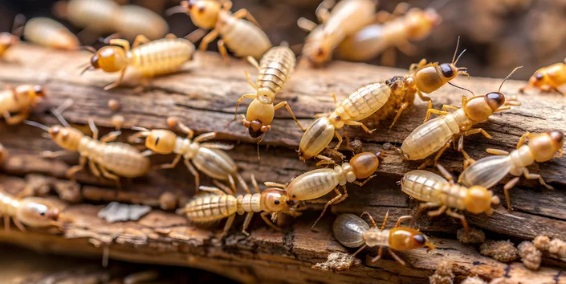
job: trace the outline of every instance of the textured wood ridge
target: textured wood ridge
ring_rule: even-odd
[[[398,283],[425,283],[440,261],[449,259],[458,280],[470,275],[478,275],[486,280],[502,278],[516,284],[528,278],[533,283],[557,283],[566,279],[560,272],[566,264],[553,262],[535,273],[525,269],[520,263],[504,264],[480,255],[475,247],[458,243],[455,238],[459,224],[447,217],[421,217],[416,225],[431,236],[439,249],[428,253],[424,250],[400,254],[409,264],[401,268],[390,256],[372,265],[363,257],[376,254],[370,249],[361,254],[364,264],[343,272],[334,273],[311,269],[313,264],[325,261],[328,254],[335,251],[348,252],[332,238],[330,231],[334,215],[329,213],[318,226],[319,232],[312,232],[309,227],[320,212],[312,210],[296,220],[284,219],[287,230],[283,233],[273,231],[256,218],[250,227],[251,237],[241,235],[238,222],[226,239],[217,240],[221,227],[213,231],[191,227],[183,217],[158,209],[160,194],[172,192],[182,204],[194,193],[194,180],[181,164],[176,169],[154,171],[144,177],[124,182],[124,188],[115,195],[116,190],[112,182],[96,179],[87,171],[77,174],[77,184],[67,181],[64,172],[78,161],[74,153],[52,160],[40,158],[40,151],[59,149],[53,142],[43,137],[41,130],[26,125],[8,126],[0,123],[0,141],[11,154],[0,170],[0,183],[6,191],[17,193],[29,184],[29,173],[49,176],[45,183],[69,203],[61,216],[67,223],[62,232],[32,230],[25,232],[0,230],[0,241],[18,244],[40,250],[63,253],[100,255],[105,247],[109,248],[110,257],[139,262],[170,264],[195,267],[217,272],[245,282],[273,279],[285,282],[323,282],[366,283],[370,280]],[[166,128],[166,116],[175,116],[199,133],[216,131],[223,142],[237,145],[229,152],[237,162],[243,177],[248,181],[252,172],[260,182],[271,181],[284,183],[315,166],[312,162],[304,163],[298,160],[296,150],[302,133],[285,110],[277,112],[275,121],[260,147],[261,160],[257,159],[255,142],[239,123],[226,124],[233,118],[235,102],[240,95],[251,91],[245,80],[244,71],[257,72],[248,63],[234,59],[227,67],[217,55],[202,54],[181,73],[153,80],[150,87],[142,93],[130,88],[121,88],[106,92],[101,89],[118,76],[97,71],[79,77],[80,65],[89,61],[89,53],[64,53],[21,44],[10,51],[9,56],[17,62],[0,64],[0,82],[6,85],[29,83],[45,84],[49,99],[39,108],[48,109],[72,98],[74,103],[64,114],[65,118],[82,129],[88,118],[93,118],[103,133],[110,131],[112,112],[107,108],[108,99],[116,99],[122,104],[119,114],[125,117],[125,127]],[[534,182],[520,182],[518,188],[512,190],[513,213],[499,206],[492,217],[467,215],[470,224],[483,229],[490,239],[530,240],[541,233],[554,237],[564,236],[566,228],[566,159],[559,159],[531,167],[557,189],[548,191]],[[367,211],[380,220],[389,209],[391,227],[398,216],[412,213],[416,203],[403,194],[396,183],[404,173],[417,167],[421,162],[403,163],[390,145],[397,146],[423,119],[427,105],[417,100],[415,107],[405,112],[392,131],[382,126],[370,136],[353,127],[346,131],[349,137],[362,139],[364,150],[384,152],[384,158],[377,177],[361,189],[349,185],[349,199],[331,209],[334,213]],[[287,100],[303,125],[308,125],[315,113],[326,112],[334,107],[331,92],[342,98],[363,84],[405,74],[406,70],[391,69],[361,64],[334,62],[326,69],[309,69],[299,65],[276,100]],[[473,158],[485,156],[485,148],[513,149],[519,138],[526,131],[536,132],[551,129],[566,131],[565,98],[559,95],[539,94],[518,95],[517,91],[525,82],[509,81],[501,89],[507,95],[517,95],[523,106],[493,116],[493,121],[480,125],[494,136],[492,140],[474,136],[465,138],[465,147]],[[137,222],[109,224],[96,217],[98,211],[110,200],[147,204],[156,208]],[[497,90],[502,79],[463,78],[455,83],[479,94]],[[459,105],[463,91],[447,86],[432,95],[436,107],[443,103]],[[462,156],[450,149],[440,162],[456,174],[461,170]],[[30,119],[49,125],[57,122],[47,111],[37,110]],[[173,156],[152,156],[153,163],[169,162]],[[201,175],[201,184],[209,185],[211,181]],[[501,185],[494,190],[502,197]],[[124,137],[134,133],[125,129]]]

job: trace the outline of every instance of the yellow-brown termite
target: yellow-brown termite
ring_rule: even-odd
[[[256,138],[261,136],[271,129],[271,123],[274,117],[274,112],[278,109],[285,107],[300,128],[304,131],[304,129],[296,118],[286,100],[275,105],[273,103],[276,95],[280,93],[289,75],[293,71],[295,64],[295,55],[289,47],[285,46],[278,46],[270,49],[262,58],[259,64],[253,57],[248,57],[248,61],[258,69],[258,74],[255,84],[251,79],[248,72],[246,72],[247,81],[257,92],[243,95],[238,99],[235,111],[237,116],[238,105],[245,99],[253,99],[249,106],[246,114],[243,118],[242,123],[248,130],[251,137]]]
[[[78,38],[64,26],[57,21],[47,18],[43,18],[31,18],[25,25],[23,35],[26,40],[42,46],[67,50],[74,50],[78,49],[80,44]]]
[[[49,127],[32,121],[25,121],[26,124],[40,128],[48,132],[52,140],[64,150],[56,152],[45,152],[43,156],[54,157],[64,154],[65,150],[78,152],[80,156],[79,164],[67,170],[67,176],[72,177],[78,172],[84,169],[88,160],[88,165],[92,173],[97,177],[103,176],[116,182],[120,186],[120,177],[133,178],[145,175],[150,170],[150,162],[146,153],[142,153],[132,146],[128,144],[119,142],[112,142],[120,135],[119,131],[110,132],[98,141],[98,130],[93,122],[90,118],[88,123],[93,135],[92,138],[85,135],[77,129],[70,126],[63,118],[59,112],[52,111],[64,126],[58,125]]]
[[[487,149],[487,152],[496,155],[480,159],[464,170],[459,177],[459,182],[467,186],[476,185],[480,185],[488,188],[498,184],[509,172],[516,177],[507,182],[504,187],[504,191],[508,209],[512,210],[509,193],[509,190],[515,186],[521,175],[528,179],[538,179],[541,184],[550,189],[552,189],[539,174],[534,174],[530,173],[527,167],[535,162],[545,162],[555,157],[560,157],[563,155],[564,135],[561,131],[550,131],[548,132],[534,134],[528,132],[521,136],[515,150],[510,153],[506,151],[495,149]],[[528,145],[524,144],[528,141]]]
[[[356,61],[367,61],[383,53],[383,62],[387,61],[391,63],[395,61],[394,57],[395,53],[392,48],[396,47],[406,54],[414,54],[415,47],[409,41],[421,40],[429,36],[435,26],[441,23],[441,18],[434,9],[428,9],[424,10],[417,8],[412,8],[404,15],[393,19],[382,24],[372,24],[345,38],[337,48],[337,57],[341,59]],[[401,3],[398,6],[406,3]]]
[[[22,29],[21,25],[25,22],[25,18],[22,14],[15,16],[13,27],[11,33],[7,32],[0,32],[0,58],[3,58],[8,49],[13,46],[19,43],[19,38],[21,35]]]
[[[199,28],[207,30],[213,29],[218,21],[219,15],[221,10],[229,10],[232,4],[225,5],[224,3],[229,1],[205,0],[190,0],[188,1],[181,1],[180,5],[167,10],[167,14],[182,13],[188,14],[193,24]],[[256,23],[255,19],[244,9],[240,11],[246,11],[245,13],[249,20]],[[244,13],[238,11],[237,14]]]
[[[54,226],[59,226],[58,218],[59,216],[59,210],[53,203],[46,199],[35,197],[27,197],[19,199],[7,193],[0,191],[0,216],[4,216],[4,226],[8,231],[11,217],[15,225],[22,231],[26,231],[24,225],[29,227],[40,228]]]
[[[40,85],[22,85],[2,91],[0,91],[0,113],[4,118],[7,124],[17,124],[28,118],[31,108],[37,104],[39,100],[45,97],[45,89]],[[18,113],[15,115],[11,114]]]
[[[142,137],[146,137],[145,146],[152,151],[161,154],[177,154],[176,158],[169,164],[160,165],[161,168],[174,168],[182,158],[186,166],[190,172],[195,178],[195,186],[199,189],[200,181],[200,177],[198,170],[204,173],[211,178],[228,182],[233,191],[236,191],[236,182],[245,185],[244,181],[238,173],[237,166],[233,160],[224,150],[230,150],[234,146],[217,143],[203,143],[216,137],[216,132],[207,133],[197,136],[193,141],[194,133],[195,132],[174,118],[168,118],[168,124],[172,127],[176,125],[187,134],[186,138],[178,137],[174,132],[164,129],[151,130],[139,127],[132,128],[141,131],[128,138],[132,141]]]
[[[321,159],[328,159],[318,154],[327,147],[335,135],[338,139],[338,143],[334,149],[336,151],[342,142],[342,137],[337,130],[347,125],[361,126],[368,133],[372,133],[363,123],[359,122],[377,111],[388,101],[391,91],[390,87],[385,83],[379,82],[365,85],[359,88],[338,104],[336,104],[336,109],[329,114],[315,120],[307,129],[301,138],[299,150],[299,156],[301,160],[305,160],[314,157]]]
[[[543,92],[549,92],[554,91],[560,94],[566,95],[564,92],[559,89],[562,85],[566,84],[566,57],[563,62],[553,64],[549,66],[543,67],[539,69],[531,76],[529,80],[528,85],[520,89],[520,92],[523,93],[526,89],[531,88],[535,88],[540,90]]]
[[[317,18],[322,23],[318,28],[315,23],[301,17],[298,22],[299,27],[311,33],[306,39],[302,54],[312,65],[321,65],[331,60],[334,49],[343,41],[345,37],[356,32],[372,22],[375,17],[375,12],[377,5],[377,1],[373,0],[343,0],[334,6],[335,0],[325,0],[319,6],[316,11]],[[328,10],[332,7],[332,11]]]
[[[322,217],[329,206],[341,202],[348,196],[346,188],[346,183],[351,183],[362,186],[372,178],[379,166],[379,159],[380,153],[362,152],[354,156],[351,160],[340,165],[335,165],[334,169],[328,168],[317,169],[309,171],[295,178],[289,184],[282,184],[270,182],[264,184],[269,187],[274,187],[283,189],[287,193],[289,200],[296,201],[302,201],[316,199],[334,191],[337,195],[325,204],[323,211],[319,217],[312,226],[312,229]],[[339,184],[343,192],[342,194],[338,189]],[[361,182],[357,179],[365,179]]]
[[[405,160],[419,160],[424,159],[433,154],[437,153],[434,158],[435,163],[449,146],[450,147],[452,141],[458,141],[458,151],[463,153],[467,157],[463,149],[463,137],[480,133],[487,138],[492,138],[483,128],[471,128],[476,124],[485,121],[494,113],[510,109],[510,105],[518,105],[518,101],[506,102],[504,94],[500,92],[504,82],[520,67],[517,67],[503,80],[497,92],[491,92],[483,96],[474,96],[469,99],[463,95],[461,108],[449,105],[443,105],[442,110],[428,109],[424,124],[419,126],[411,132],[403,142],[400,150]],[[441,116],[429,120],[430,114],[437,114]],[[422,166],[424,166],[430,162],[426,161]],[[453,112],[448,112],[448,110],[453,110]]]
[[[296,210],[294,201],[289,200],[285,192],[278,188],[270,188],[266,189],[260,193],[257,183],[252,174],[252,180],[253,186],[256,192],[252,194],[248,188],[244,187],[246,194],[242,195],[237,195],[224,185],[217,183],[218,188],[214,187],[201,186],[200,190],[209,193],[199,195],[194,198],[183,208],[178,210],[178,213],[183,214],[193,223],[200,224],[214,222],[228,217],[224,227],[223,234],[224,236],[233,224],[236,214],[241,215],[247,213],[242,229],[242,233],[249,235],[247,229],[254,214],[261,212],[260,216],[269,226],[277,230],[282,230],[274,224],[277,220],[279,213],[295,216],[299,216],[301,212]],[[271,214],[271,221],[267,218]]]
[[[244,9],[239,10],[233,14],[229,11],[232,5],[231,1],[227,1],[222,4],[222,9],[218,11],[218,17],[213,30],[202,39],[199,49],[203,51],[207,49],[209,43],[219,36],[223,39],[217,41],[219,51],[224,59],[228,61],[228,55],[226,47],[232,51],[238,57],[246,57],[250,56],[256,59],[261,58],[272,46],[270,41],[266,34],[257,24],[254,18]],[[242,19],[244,18],[248,19],[248,21]]]
[[[138,35],[135,40],[131,49],[129,42],[123,39],[109,39],[111,45],[103,47],[96,52],[91,59],[91,65],[82,71],[84,72],[90,69],[100,69],[107,73],[120,72],[120,78],[115,82],[108,85],[103,89],[107,90],[119,86],[122,81],[127,68],[132,67],[138,71],[145,78],[173,73],[179,70],[188,61],[192,59],[195,50],[194,46],[190,41],[180,38],[171,35],[163,39],[151,41],[142,35]]]
[[[395,254],[393,250],[402,251],[407,251],[417,249],[426,246],[431,251],[435,246],[429,241],[426,235],[413,228],[400,226],[402,221],[412,218],[412,216],[401,216],[393,229],[385,229],[386,222],[388,218],[388,211],[386,214],[381,228],[378,228],[372,216],[365,212],[361,215],[367,215],[374,226],[372,228],[361,218],[353,214],[342,214],[337,217],[333,224],[333,233],[335,238],[343,245],[349,248],[360,248],[352,255],[354,256],[367,247],[374,247],[379,246],[378,255],[371,260],[372,264],[382,258],[384,247],[389,248],[390,255],[400,264],[405,265],[405,261]]]
[[[456,211],[467,211],[474,214],[486,213],[489,217],[493,212],[492,204],[497,205],[500,199],[484,186],[479,185],[475,185],[468,187],[460,185],[454,182],[451,174],[441,165],[437,165],[439,170],[445,178],[433,173],[422,170],[416,170],[406,173],[400,182],[402,191],[415,199],[426,202],[420,205],[419,211],[426,208],[432,208],[441,207],[434,211],[428,212],[428,216],[437,216],[445,212],[450,216],[461,220],[464,229],[468,232],[468,225],[464,215]]]

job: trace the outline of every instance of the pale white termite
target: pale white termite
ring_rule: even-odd
[[[26,40],[42,46],[60,49],[70,50],[74,50],[78,49],[80,44],[78,38],[64,26],[58,22],[52,19],[39,17],[30,19],[25,25],[23,35]]]
[[[384,56],[384,61],[394,62],[394,52],[385,54],[386,51],[393,51],[392,47],[396,47],[405,53],[410,54],[414,53],[415,47],[408,41],[417,40],[421,40],[427,37],[440,22],[440,17],[436,11],[432,9],[423,10],[418,8],[412,8],[404,15],[393,19],[382,24],[372,24],[345,38],[337,48],[337,57],[342,59],[356,61],[366,61],[371,59],[384,52]]]
[[[45,97],[45,91],[42,85],[22,85],[2,91],[0,91],[0,113],[4,118],[7,124],[17,124],[28,118],[31,108],[36,105],[38,101]],[[17,113],[16,116],[12,114]]]
[[[289,47],[285,46],[278,46],[270,49],[262,58],[259,63],[252,57],[248,57],[248,61],[258,69],[258,74],[255,84],[246,71],[247,82],[257,91],[254,93],[245,94],[238,99],[235,111],[237,115],[238,106],[245,99],[254,99],[248,107],[247,112],[242,121],[243,125],[247,128],[251,137],[256,138],[261,136],[271,129],[271,123],[274,117],[274,112],[278,109],[285,107],[300,128],[304,131],[304,129],[296,118],[286,100],[275,105],[273,103],[276,95],[281,92],[285,83],[295,66],[295,55]]]
[[[441,165],[436,165],[445,178],[436,174],[422,170],[416,170],[406,173],[400,182],[402,191],[411,197],[427,203],[421,204],[420,209],[440,207],[437,210],[428,212],[428,216],[437,216],[445,212],[450,216],[461,220],[465,230],[468,231],[468,225],[464,215],[457,212],[459,210],[477,214],[485,213],[490,216],[493,212],[492,204],[499,205],[499,198],[484,186],[478,185],[467,187],[455,183],[451,174]]]
[[[105,87],[106,90],[119,86],[128,67],[133,67],[145,78],[173,73],[179,70],[188,61],[192,59],[195,48],[193,44],[189,41],[181,38],[177,38],[173,35],[168,35],[166,38],[153,41],[149,41],[145,36],[139,35],[134,42],[131,50],[129,42],[123,39],[109,39],[111,45],[103,47],[96,52],[91,59],[91,66],[87,67],[83,72],[90,69],[101,69],[106,72],[120,72],[120,76],[117,81]]]
[[[59,209],[47,199],[36,197],[27,197],[19,199],[7,193],[0,191],[0,216],[4,216],[4,225],[7,230],[9,227],[9,220],[11,217],[15,224],[21,231],[25,231],[24,225],[37,228],[53,226],[58,226]]]
[[[413,228],[400,226],[402,221],[412,218],[411,216],[401,216],[393,229],[385,229],[386,222],[388,218],[388,211],[386,214],[381,228],[378,228],[373,218],[369,213],[365,212],[361,215],[368,215],[373,225],[371,228],[363,219],[353,214],[342,214],[337,217],[333,224],[333,233],[335,238],[343,245],[350,248],[360,248],[353,254],[355,255],[367,247],[374,247],[379,246],[378,255],[371,260],[372,263],[378,261],[382,256],[384,247],[389,248],[389,252],[392,257],[401,264],[405,266],[405,262],[395,254],[393,250],[403,251],[407,251],[427,246],[429,250],[434,249],[434,245],[429,241],[426,235]]]
[[[120,17],[119,13],[120,7],[114,0],[98,0],[94,1],[90,0],[71,0],[66,5],[64,14],[66,19],[67,19],[74,25],[81,28],[85,28],[89,31],[94,32],[98,34],[115,32],[115,27],[114,20]]]
[[[362,152],[354,156],[351,160],[340,165],[336,165],[333,169],[329,168],[318,169],[309,171],[295,178],[289,184],[282,184],[270,182],[265,183],[266,186],[280,188],[286,191],[289,200],[298,201],[310,200],[319,198],[333,191],[338,195],[326,203],[321,214],[312,226],[313,228],[322,217],[329,206],[341,202],[348,196],[346,188],[346,183],[351,183],[362,186],[372,178],[379,166],[379,158],[380,153]],[[342,194],[338,189],[339,184],[343,192]],[[361,182],[357,179],[365,179]]]
[[[240,10],[233,14],[230,11],[232,3],[229,1],[223,3],[223,8],[218,13],[218,18],[213,30],[202,39],[199,49],[203,51],[207,49],[209,43],[219,36],[223,39],[218,40],[218,49],[225,60],[228,60],[228,54],[226,48],[227,47],[238,57],[245,57],[250,56],[256,59],[260,59],[272,46],[270,40],[262,29],[255,24],[249,21],[243,20],[243,18],[248,17],[249,13],[245,10]]]
[[[164,129],[159,129],[151,130],[139,127],[133,128],[141,131],[129,137],[132,142],[141,137],[146,137],[145,146],[152,151],[161,154],[177,154],[176,158],[169,164],[161,165],[161,168],[171,168],[175,167],[182,157],[187,168],[195,178],[195,186],[199,189],[200,181],[200,176],[197,169],[210,177],[218,180],[227,181],[232,189],[236,192],[236,181],[245,187],[245,184],[238,172],[237,166],[233,160],[224,150],[230,150],[234,146],[217,143],[201,143],[216,138],[216,132],[207,133],[197,136],[193,141],[194,132],[182,123],[173,118],[169,118],[168,123],[171,127],[178,125],[181,130],[187,134],[187,138],[178,137],[174,132]]]
[[[503,81],[500,86],[498,91],[489,93],[484,96],[474,96],[469,99],[463,95],[462,100],[462,107],[458,108],[450,105],[443,105],[442,110],[428,109],[424,124],[419,126],[411,132],[407,138],[403,141],[400,151],[406,160],[421,160],[437,152],[434,158],[435,163],[446,149],[451,145],[455,135],[459,136],[458,145],[458,151],[463,152],[463,137],[479,133],[483,134],[487,138],[492,138],[483,128],[472,128],[474,125],[487,120],[494,113],[510,109],[509,105],[518,105],[518,102],[506,102],[504,94],[500,92],[502,85],[519,67],[513,70]],[[429,121],[428,119],[431,113],[442,115]],[[430,162],[425,161],[422,167]],[[454,110],[452,113],[446,110]]]
[[[55,157],[64,154],[66,150],[71,151],[77,151],[80,155],[80,163],[67,170],[67,176],[72,177],[78,172],[84,169],[88,161],[89,170],[97,177],[103,176],[114,181],[120,186],[120,177],[133,178],[145,175],[150,170],[150,162],[146,154],[139,151],[134,147],[128,144],[119,142],[113,142],[120,134],[119,130],[109,133],[98,140],[98,129],[90,118],[88,122],[93,136],[92,138],[85,135],[77,129],[70,127],[60,114],[54,112],[64,126],[58,125],[48,127],[32,121],[25,121],[25,123],[46,130],[51,137],[52,140],[64,150],[59,152],[46,152],[42,154],[47,157]]]
[[[326,148],[334,136],[338,138],[338,143],[334,150],[337,150],[342,142],[342,138],[337,130],[347,125],[361,126],[367,133],[372,133],[364,124],[359,121],[364,119],[376,112],[387,102],[391,93],[391,88],[385,83],[379,82],[365,85],[359,88],[337,105],[335,110],[329,114],[315,120],[307,129],[301,138],[299,150],[299,156],[302,161],[313,157],[317,157],[321,159],[327,159],[323,156],[318,154]]]
[[[166,21],[161,16],[146,8],[136,5],[125,5],[120,7],[117,15],[114,19],[114,26],[117,33],[129,40],[131,40],[142,34],[152,40],[156,40],[165,36],[169,28]],[[169,53],[174,53],[174,51],[171,50],[162,52]]]
[[[343,41],[345,37],[356,32],[372,22],[375,17],[375,11],[377,4],[377,0],[343,0],[334,6],[335,0],[325,0],[319,6],[316,11],[317,19],[322,23],[319,27],[314,23],[304,18],[300,18],[298,22],[299,27],[310,32],[309,36],[306,39],[302,54],[312,65],[321,65],[329,61],[335,48]],[[328,10],[332,7],[332,11]]]
[[[474,162],[462,172],[459,178],[459,182],[467,186],[476,185],[484,186],[489,188],[500,182],[508,173],[517,176],[505,184],[504,191],[508,209],[512,210],[510,201],[509,190],[515,186],[521,175],[528,179],[538,179],[543,186],[552,189],[539,174],[534,174],[530,173],[527,167],[535,162],[545,162],[555,157],[561,157],[563,153],[564,136],[562,132],[558,131],[549,131],[549,132],[534,134],[527,132],[519,139],[516,149],[510,153],[502,150],[492,149],[487,149],[488,153],[496,154],[497,156],[486,157]],[[524,144],[528,141],[528,145]]]
[[[242,232],[248,236],[247,228],[254,214],[261,212],[260,216],[268,225],[277,230],[281,230],[272,222],[276,222],[279,213],[295,216],[299,216],[301,212],[296,210],[294,201],[289,200],[285,192],[278,188],[268,188],[260,193],[255,179],[252,174],[252,180],[253,186],[256,192],[252,194],[247,187],[244,187],[246,194],[242,195],[236,195],[228,188],[218,183],[216,184],[221,188],[213,187],[201,186],[199,190],[209,192],[205,194],[198,195],[186,204],[184,208],[178,210],[178,213],[184,214],[190,222],[200,224],[214,222],[228,217],[222,234],[225,235],[232,225],[236,215],[247,214],[242,227]],[[267,218],[271,214],[271,221]]]

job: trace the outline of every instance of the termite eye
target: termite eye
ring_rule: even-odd
[[[505,98],[503,94],[498,92],[491,92],[493,93],[488,93],[486,96],[486,100],[488,104],[492,109],[492,110],[496,110],[497,109],[505,103]]]
[[[280,201],[278,200],[274,200],[274,204],[277,205],[281,204],[280,203]]]
[[[202,6],[200,8],[199,6],[198,12],[202,14],[203,13],[204,13],[206,8]]]
[[[427,239],[423,236],[425,235],[417,234],[419,235],[415,235],[413,238],[417,243],[422,245],[425,244],[426,240]]]
[[[294,194],[291,196],[294,198],[296,198],[296,195]]]
[[[43,211],[39,213],[40,216],[44,216],[47,214]]]
[[[440,66],[442,74],[445,77],[450,78],[454,76],[454,71],[450,65],[451,64],[441,64]]]
[[[158,136],[155,141],[154,145],[157,146],[158,142],[159,144],[160,137]]]
[[[544,78],[544,74],[540,73],[536,73],[534,77],[538,80],[542,80]]]

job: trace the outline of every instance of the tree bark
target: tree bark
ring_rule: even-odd
[[[341,272],[319,271],[310,267],[319,262],[324,262],[330,252],[353,252],[342,247],[331,235],[333,216],[328,213],[314,232],[309,229],[319,212],[311,210],[295,220],[283,220],[285,232],[276,232],[257,220],[250,226],[251,236],[240,234],[239,222],[224,240],[218,239],[222,226],[201,229],[188,224],[184,217],[159,209],[159,199],[164,192],[172,193],[182,205],[195,193],[194,180],[183,165],[171,170],[156,170],[144,177],[125,182],[118,192],[112,181],[97,179],[86,170],[76,176],[76,183],[66,180],[65,171],[77,163],[77,153],[50,160],[38,155],[45,150],[59,150],[53,142],[42,137],[42,131],[25,125],[8,126],[0,124],[0,141],[10,153],[3,165],[0,183],[6,191],[14,194],[27,190],[30,193],[28,174],[46,175],[45,184],[68,203],[61,216],[66,225],[60,231],[31,229],[23,233],[14,229],[0,232],[0,240],[44,251],[70,254],[101,254],[106,247],[110,257],[137,262],[182,265],[210,270],[243,282],[266,281],[367,283],[370,279],[393,283],[424,283],[442,260],[449,260],[458,281],[476,274],[485,280],[504,279],[514,284],[528,279],[534,283],[556,283],[566,280],[559,272],[566,264],[554,262],[533,273],[519,263],[504,264],[480,255],[476,247],[459,243],[454,239],[460,225],[446,216],[432,219],[422,215],[416,224],[419,229],[429,234],[437,249],[428,253],[423,249],[400,254],[408,266],[399,266],[392,258],[386,257],[373,265],[369,260],[376,250],[368,249],[358,255],[363,264]],[[235,58],[226,66],[217,55],[199,54],[184,72],[152,80],[149,88],[140,93],[127,86],[106,92],[102,88],[117,78],[115,74],[103,74],[100,70],[79,77],[80,65],[90,61],[87,53],[60,52],[21,44],[10,50],[10,57],[18,60],[0,67],[0,82],[7,85],[44,84],[49,99],[43,105],[43,110],[59,105],[69,98],[75,103],[63,113],[66,120],[84,130],[91,117],[103,134],[111,130],[112,111],[107,107],[108,99],[117,99],[122,106],[118,114],[125,118],[123,140],[134,132],[126,130],[134,126],[166,129],[166,117],[175,116],[198,133],[216,131],[220,141],[236,145],[229,153],[238,164],[242,176],[248,181],[252,173],[261,184],[266,181],[285,183],[307,170],[314,169],[314,163],[298,161],[296,150],[302,133],[285,111],[277,112],[271,129],[259,146],[260,161],[256,154],[256,141],[248,136],[246,130],[238,123],[227,124],[233,117],[236,98],[252,89],[247,85],[243,71],[249,71],[254,75],[253,66]],[[542,233],[551,237],[563,237],[566,230],[566,159],[555,159],[529,168],[538,173],[557,190],[546,190],[535,181],[522,181],[511,192],[515,211],[508,211],[500,205],[492,216],[465,214],[470,224],[487,232],[489,239],[529,240]],[[406,171],[415,169],[421,162],[404,162],[390,145],[399,146],[409,133],[422,122],[427,105],[417,100],[414,107],[404,112],[392,131],[385,122],[372,135],[353,127],[345,130],[347,136],[362,140],[364,151],[382,151],[383,161],[376,177],[361,189],[350,184],[348,200],[332,207],[332,213],[354,212],[356,215],[366,211],[379,220],[389,210],[391,227],[399,216],[413,213],[417,204],[400,191],[396,183]],[[407,71],[346,62],[333,62],[325,69],[309,69],[298,65],[277,101],[287,100],[302,124],[307,127],[316,113],[327,112],[335,107],[330,93],[336,93],[340,100],[363,84],[405,74]],[[501,90],[507,97],[517,95],[523,105],[495,115],[493,120],[479,125],[494,137],[490,140],[480,136],[465,137],[465,149],[474,159],[487,155],[484,148],[513,149],[523,132],[542,132],[550,129],[566,130],[564,96],[538,93],[521,95],[516,92],[525,82],[507,81]],[[97,217],[97,212],[109,201],[145,204],[155,208],[139,220],[109,224]],[[472,90],[478,95],[497,90],[502,79],[458,79],[455,84]],[[447,85],[431,95],[437,108],[441,103],[460,105],[461,96],[467,93]],[[440,161],[450,172],[459,173],[462,166],[462,155],[449,149]],[[57,123],[48,111],[37,109],[29,119],[50,125]],[[154,164],[171,161],[172,156],[151,156]],[[201,174],[201,184],[210,185],[211,181]],[[494,189],[502,197],[501,184]],[[248,101],[239,107],[243,112]]]

